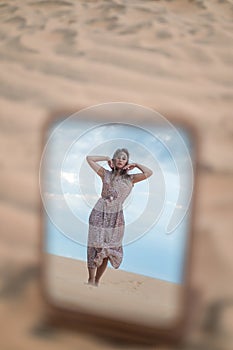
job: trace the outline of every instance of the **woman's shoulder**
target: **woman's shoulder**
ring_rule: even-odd
[[[134,186],[133,178],[134,180],[134,174],[129,174],[129,178],[133,186]]]
[[[125,180],[129,183],[133,185],[131,186],[134,186],[133,179],[133,175],[131,174],[127,174],[123,177],[124,179]]]
[[[103,179],[105,179],[105,178],[110,176],[112,172],[105,168],[103,168]]]
[[[113,172],[105,168],[102,169],[104,169],[104,173],[107,174],[111,174]]]

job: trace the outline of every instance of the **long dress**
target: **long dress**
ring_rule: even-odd
[[[104,258],[109,258],[110,263],[114,268],[118,268],[122,262],[123,256],[122,240],[124,235],[125,223],[123,209],[123,203],[130,193],[133,187],[132,176],[128,175],[126,179],[119,175],[112,180],[111,178],[112,172],[104,169],[104,175],[102,181],[102,190],[101,195],[91,212],[89,218],[88,242],[87,253],[87,264],[89,268],[94,268],[99,267],[102,263]]]

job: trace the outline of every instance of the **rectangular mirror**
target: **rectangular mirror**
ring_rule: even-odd
[[[153,337],[158,335],[174,337],[176,331],[178,335],[185,322],[189,289],[190,258],[192,237],[191,218],[194,180],[195,154],[195,143],[192,129],[186,125],[177,121],[170,121],[153,111],[137,105],[123,104],[104,104],[80,111],[68,117],[66,113],[57,114],[49,120],[44,135],[40,174],[40,186],[42,202],[42,284],[44,296],[54,310],[61,311],[69,317],[69,311],[85,324],[92,324],[94,328],[101,324],[101,328],[127,336]]]

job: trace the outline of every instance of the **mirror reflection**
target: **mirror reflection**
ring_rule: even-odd
[[[192,172],[193,158],[193,147],[191,137],[185,128],[178,126],[173,131],[165,125],[117,123],[89,123],[91,121],[67,119],[54,122],[47,131],[47,142],[43,160],[42,193],[44,208],[44,250],[46,266],[46,290],[53,303],[69,308],[130,321],[137,319],[145,324],[166,324],[173,321],[178,317],[181,305],[180,301],[185,275],[185,265],[190,232],[190,198],[193,182]]]

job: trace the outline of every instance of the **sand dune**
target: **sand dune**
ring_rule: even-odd
[[[39,264],[39,226],[39,204],[38,173],[41,150],[41,128],[51,111],[60,108],[76,112],[79,108],[110,101],[122,101],[140,104],[157,110],[166,117],[176,115],[194,124],[199,135],[197,215],[195,225],[195,249],[192,285],[201,292],[201,307],[183,346],[188,349],[232,349],[232,241],[232,175],[233,167],[232,150],[233,46],[232,0],[220,0],[140,1],[126,2],[121,0],[97,1],[80,1],[68,0],[46,1],[40,0],[28,1],[10,0],[0,2],[0,102],[1,106],[0,119],[0,181],[1,244],[0,252],[1,272],[1,348],[36,349],[84,348],[95,349],[120,348],[118,343],[104,341],[87,335],[54,332],[41,321],[43,304],[38,295],[35,280],[37,275],[32,273],[25,282],[23,271]],[[150,289],[143,290],[144,284],[137,286],[133,277],[131,281],[116,286],[123,295],[133,292],[135,298]],[[107,278],[96,293],[109,288],[108,282],[118,274]],[[75,289],[79,281],[68,275]],[[71,270],[74,277],[76,268],[74,263]],[[11,291],[11,296],[6,297],[7,291]],[[75,302],[77,295],[71,294]],[[95,292],[86,288],[90,294]],[[52,281],[59,284],[61,280]]]

